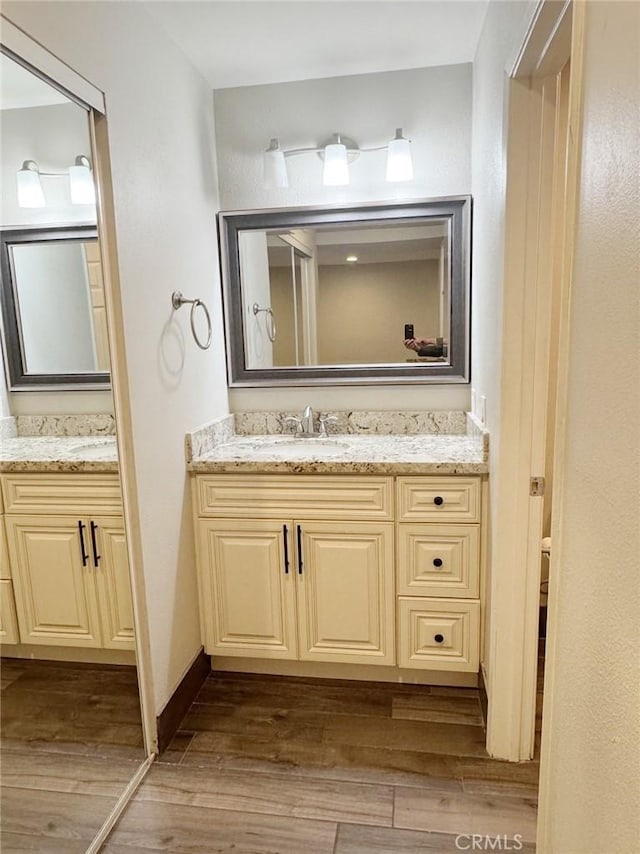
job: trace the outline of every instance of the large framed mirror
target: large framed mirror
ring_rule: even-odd
[[[0,255],[2,311],[9,384],[12,391],[37,387],[104,387],[110,380],[104,294],[97,231],[95,226],[74,226],[12,229],[0,231]]]
[[[471,198],[467,196],[405,202],[330,208],[301,208],[219,213],[219,224],[229,386],[323,385],[420,382],[463,383],[469,381],[470,228]]]

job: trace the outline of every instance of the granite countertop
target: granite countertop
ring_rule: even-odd
[[[487,447],[481,436],[465,434],[424,434],[402,435],[362,434],[332,434],[326,438],[299,439],[292,435],[233,435],[199,455],[194,455],[187,463],[188,470],[198,473],[240,473],[365,474],[400,475],[445,474],[484,474],[488,472]]]
[[[4,438],[0,447],[0,472],[7,473],[26,472],[49,473],[53,472],[68,473],[118,473],[117,449],[115,436],[63,436],[39,435]]]

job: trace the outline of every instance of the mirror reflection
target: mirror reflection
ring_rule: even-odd
[[[11,389],[40,386],[97,386],[109,383],[101,264],[97,232],[88,111],[3,53],[0,59],[0,128],[2,132],[1,253],[2,330]]]
[[[30,376],[59,376],[63,382],[65,374],[105,374],[107,380],[109,370],[105,307],[101,259],[95,228],[60,228],[47,230],[4,231],[0,236],[3,264],[3,281],[12,291],[5,296],[5,333],[7,349],[14,364],[12,383]]]
[[[415,380],[466,381],[468,366],[469,242],[469,201],[467,197],[341,209],[299,209],[220,214],[230,380],[232,385],[299,383],[393,378]]]
[[[145,755],[135,649],[133,608],[111,392],[106,385],[110,367],[103,282],[94,203],[72,201],[69,173],[48,177],[43,173],[63,171],[79,152],[90,155],[88,111],[8,57],[0,54],[0,119],[2,134],[1,246],[3,347],[0,351],[0,656],[1,693],[0,788],[4,850],[87,850]],[[27,158],[39,164],[42,197],[30,196],[40,207],[20,205],[18,171]],[[59,391],[75,381],[77,392],[73,401]],[[42,387],[47,391],[45,404],[39,410]]]
[[[260,230],[239,233],[241,288],[249,310],[246,314],[247,368],[314,365],[385,364],[419,360],[446,359],[446,347],[421,355],[411,346],[405,346],[404,340],[445,341],[449,338],[450,250],[449,223],[445,220],[415,224],[374,225],[364,228],[308,228],[283,232]],[[415,335],[405,339],[405,325],[413,328]],[[264,311],[253,312],[255,301]],[[264,279],[258,274],[262,266]]]

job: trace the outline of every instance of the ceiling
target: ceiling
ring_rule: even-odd
[[[196,0],[144,0],[144,6],[215,89],[461,63],[473,61],[489,0]]]
[[[4,54],[0,54],[0,109],[12,109],[45,106],[70,103],[69,99],[53,87],[8,57]]]

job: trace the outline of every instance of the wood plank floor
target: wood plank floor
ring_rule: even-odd
[[[156,851],[249,854],[412,854],[419,852],[455,852],[457,835],[483,834],[522,839],[522,852],[534,852],[537,794],[538,762],[515,764],[492,761],[487,755],[477,690],[215,673],[208,678],[167,751],[155,763],[103,849],[110,854]]]
[[[0,715],[2,736],[0,742],[0,805],[2,824],[0,848],[4,854],[26,851],[73,854],[85,851],[144,757],[136,668],[11,659],[0,660]]]

